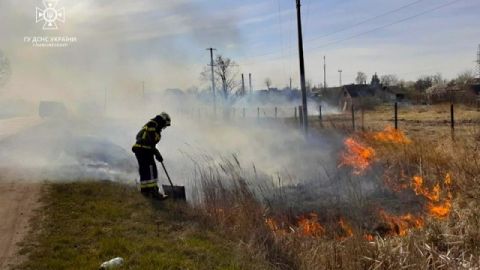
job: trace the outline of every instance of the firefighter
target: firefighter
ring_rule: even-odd
[[[132,150],[135,154],[139,165],[140,185],[141,192],[144,196],[156,199],[166,199],[165,195],[159,193],[159,188],[157,183],[158,179],[158,174],[155,159],[159,162],[163,162],[163,158],[156,146],[156,144],[161,140],[161,131],[172,124],[170,117],[167,113],[163,112],[161,114],[156,116],[143,126],[136,136],[136,143],[133,145]]]

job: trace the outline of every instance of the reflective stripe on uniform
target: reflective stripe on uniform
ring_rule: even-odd
[[[156,128],[149,128],[148,126],[144,126],[143,129],[143,130],[150,131],[156,131]]]
[[[142,183],[140,184],[140,188],[144,188],[157,187],[157,183],[156,182],[154,183],[146,184]]]
[[[157,187],[157,181],[159,180],[155,179],[154,180],[140,181],[140,187],[143,188],[153,187]]]
[[[153,179],[151,180],[141,180],[141,183],[157,183],[158,179]]]
[[[148,127],[146,124],[142,129],[143,130],[142,139],[145,140],[147,136],[147,132],[156,132],[156,128],[152,127]]]
[[[151,123],[152,123],[156,126],[158,126],[158,123],[152,119],[148,122]]]
[[[153,149],[151,148],[153,147],[138,144],[136,144],[132,147],[137,148]]]

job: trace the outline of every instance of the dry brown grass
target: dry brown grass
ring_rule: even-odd
[[[237,241],[242,248],[251,251],[246,255],[268,260],[271,264],[264,269],[469,269],[480,269],[480,209],[479,205],[480,189],[480,142],[473,136],[458,137],[453,142],[449,136],[437,137],[411,137],[412,144],[392,144],[373,142],[368,135],[362,133],[354,136],[373,146],[377,153],[377,162],[394,181],[402,181],[416,175],[420,175],[426,179],[426,184],[431,186],[442,181],[447,173],[451,175],[453,184],[447,188],[452,194],[452,210],[447,218],[436,218],[424,213],[425,226],[418,229],[411,229],[406,236],[392,236],[377,234],[374,240],[364,240],[365,224],[351,224],[355,235],[351,237],[340,237],[335,233],[329,233],[316,237],[307,236],[296,233],[292,223],[286,225],[286,233],[273,232],[266,222],[267,217],[278,214],[279,207],[270,204],[268,198],[278,195],[276,189],[269,184],[269,180],[246,172],[235,159],[225,161],[217,167],[199,168],[199,180],[202,184],[199,202],[195,207],[199,213],[203,214],[208,224],[224,232],[226,236]],[[288,221],[291,209],[283,209]],[[408,205],[397,205],[399,209]]]
[[[439,104],[435,105],[399,105],[398,114],[398,127],[412,137],[430,138],[436,140],[445,136],[451,136],[450,119],[450,104]],[[394,113],[392,104],[388,106],[381,106],[373,110],[364,111],[363,120],[361,111],[356,111],[355,116],[356,130],[382,130],[385,126],[389,125],[393,126]],[[458,137],[469,136],[478,136],[480,133],[480,112],[475,108],[462,105],[455,105],[455,132]],[[327,128],[332,128],[350,130],[352,129],[352,123],[351,112],[349,111],[342,114],[324,116],[323,126]],[[319,123],[318,118],[314,117],[310,117],[312,126],[319,128]]]

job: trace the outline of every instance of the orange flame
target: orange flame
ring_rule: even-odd
[[[424,226],[424,221],[421,217],[417,217],[409,213],[401,216],[397,216],[389,214],[383,210],[381,210],[380,215],[382,218],[389,226],[390,231],[389,232],[390,235],[396,235],[403,236],[407,235],[408,231],[413,228],[420,228]]]
[[[299,229],[295,232],[294,230],[290,231],[293,233],[297,233],[302,236],[320,237],[320,236],[324,235],[326,231],[324,227],[319,223],[318,219],[318,215],[315,213],[310,213],[309,215],[300,217],[297,222],[296,227]],[[279,226],[278,222],[273,218],[268,218],[264,220],[266,225],[276,236],[284,236],[288,234],[287,230]]]
[[[452,182],[450,173],[447,173],[444,180],[444,184],[449,187],[450,185],[451,187]]]
[[[269,229],[274,232],[279,230],[279,228],[276,221],[272,218],[267,218],[265,221],[266,224]]]
[[[343,218],[340,218],[339,222],[338,223],[344,232],[345,232],[346,236],[341,238],[348,238],[353,236],[354,234],[352,228],[345,222]]]
[[[430,214],[435,217],[441,219],[448,217],[452,207],[450,199],[447,199],[445,202],[437,204],[431,203],[429,203],[428,208]]]
[[[378,141],[382,142],[404,144],[410,144],[411,142],[402,131],[394,129],[392,126],[387,126],[383,131],[379,132],[373,134],[373,138]]]
[[[414,190],[417,195],[421,195],[425,197],[429,201],[427,207],[429,214],[436,218],[442,219],[447,217],[451,210],[452,206],[451,202],[452,198],[452,195],[450,191],[447,192],[447,196],[441,201],[441,195],[442,191],[439,183],[435,184],[435,185],[431,191],[424,187],[423,178],[420,176],[414,176],[412,180],[412,185]],[[452,183],[451,174],[447,173],[443,182],[448,190]]]
[[[302,235],[307,236],[320,236],[324,234],[325,234],[325,229],[318,221],[318,215],[314,213],[310,213],[310,217],[302,217],[298,222],[298,226]]]
[[[267,218],[265,221],[265,223],[270,230],[271,231],[276,235],[279,236],[283,236],[287,234],[287,232],[278,225],[277,221],[272,218]]]
[[[350,166],[354,168],[354,175],[361,175],[371,164],[375,155],[375,152],[373,148],[363,145],[352,138],[347,138],[344,143],[346,150],[342,155],[342,158],[339,167],[345,165]]]
[[[441,193],[440,185],[437,183],[433,188],[431,191],[424,187],[423,184],[423,178],[420,176],[414,176],[412,180],[412,183],[413,189],[416,194],[417,195],[421,195],[428,199],[428,200],[436,202],[439,201],[440,197],[440,191]]]

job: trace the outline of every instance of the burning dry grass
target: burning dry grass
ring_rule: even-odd
[[[375,150],[371,147],[364,145],[352,138],[347,138],[344,143],[345,143],[345,150],[342,156],[341,163],[340,161],[339,167],[344,166],[350,166],[354,169],[353,173],[357,175],[363,174],[371,165],[375,156]]]
[[[374,163],[383,168],[380,192],[394,198],[392,205],[374,201],[360,206],[338,205],[324,211],[298,213],[285,202],[280,207],[270,198],[278,196],[278,190],[266,180],[259,186],[261,176],[254,174],[250,175],[236,162],[227,161],[218,168],[199,168],[202,187],[202,199],[196,207],[208,217],[209,223],[227,231],[230,237],[237,239],[251,251],[250,255],[267,259],[275,269],[477,269],[480,265],[480,210],[478,198],[480,194],[480,164],[479,143],[471,140],[457,141],[444,140],[439,145],[420,138],[408,138],[402,133],[391,128],[378,133],[358,134],[345,140],[345,151],[339,155],[342,169],[350,169],[355,181],[362,174],[367,174]],[[357,210],[364,211],[359,213],[350,213]]]

